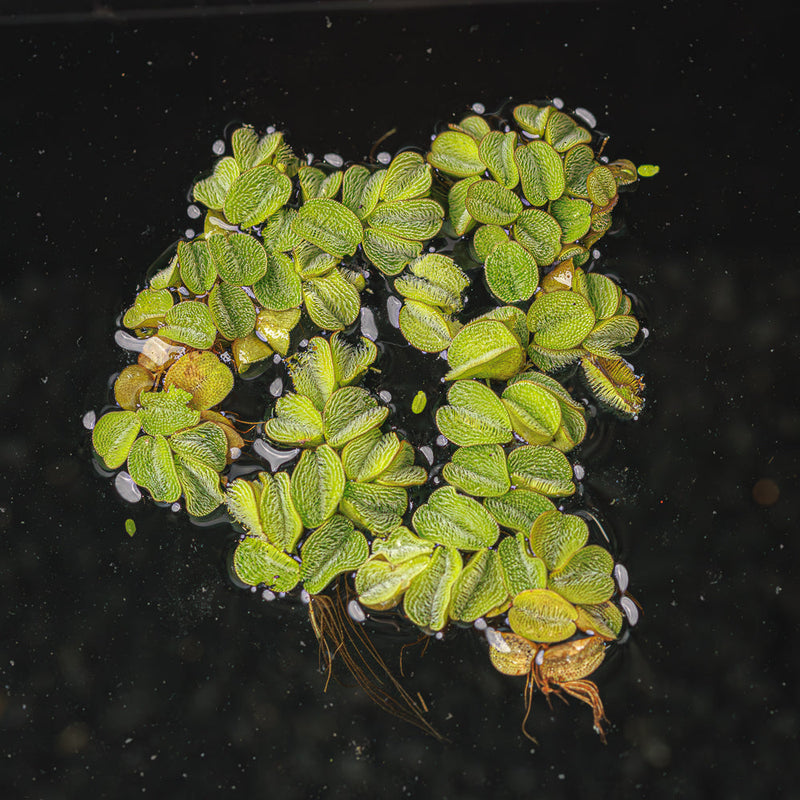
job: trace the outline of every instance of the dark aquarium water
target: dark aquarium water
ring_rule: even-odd
[[[793,263],[798,220],[790,148],[797,127],[796,96],[785,76],[792,47],[789,16],[733,5],[724,17],[687,13],[671,4],[650,12],[625,3],[321,3],[147,8],[147,3],[64,9],[40,4],[0,16],[0,56],[5,89],[0,144],[6,174],[0,190],[6,227],[0,305],[3,337],[0,544],[3,614],[0,641],[0,796],[14,798],[280,795],[284,797],[384,797],[790,797],[797,782],[798,667],[797,492],[800,421],[794,388],[800,279]],[[608,718],[606,745],[594,734],[587,705],[535,696],[524,737],[524,679],[502,676],[489,662],[485,637],[454,625],[423,648],[416,629],[393,614],[377,614],[364,624],[377,650],[398,675],[413,699],[421,698],[443,742],[382,711],[341,671],[328,683],[304,602],[242,589],[229,575],[236,535],[227,524],[193,524],[184,511],[124,499],[95,462],[84,416],[109,406],[111,377],[131,360],[114,340],[122,316],[159,253],[200,226],[188,193],[219,155],[218,143],[243,123],[282,129],[299,154],[338,154],[347,164],[430,144],[430,137],[480,104],[489,111],[555,99],[590,111],[609,138],[606,154],[661,167],[613,212],[618,231],[600,240],[595,268],[620,281],[645,329],[631,358],[646,384],[644,410],[634,422],[603,416],[576,457],[585,470],[579,505],[596,513],[642,611],[594,675]],[[416,446],[429,446],[435,472],[445,457],[431,413],[410,411],[418,388],[434,403],[446,365],[409,349],[392,323],[387,281],[374,277],[363,303],[372,313],[382,353],[368,388],[388,392],[398,430]],[[280,367],[265,377],[236,385],[236,410],[255,421],[279,388]],[[469,292],[468,315],[480,311],[489,298],[479,281]]]

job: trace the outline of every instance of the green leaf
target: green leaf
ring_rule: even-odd
[[[498,397],[486,386],[473,380],[458,380],[448,390],[449,405],[441,406],[436,413],[436,423],[440,432],[456,445],[465,446],[484,444],[503,444],[512,440],[511,424],[506,410]]]
[[[531,254],[539,266],[548,266],[558,257],[561,246],[562,231],[560,225],[551,215],[540,209],[526,209],[520,214],[515,223],[513,231],[515,239]]]
[[[146,488],[157,502],[175,503],[181,495],[181,488],[170,448],[164,436],[143,436],[136,439],[130,450],[127,462],[128,472],[135,483]]]
[[[414,578],[427,567],[429,560],[428,555],[421,555],[400,563],[393,563],[382,558],[371,558],[359,568],[355,580],[355,587],[360,604],[375,610],[387,610],[394,607],[400,600]]]
[[[469,115],[460,121],[457,126],[450,124],[449,127],[454,130],[459,130],[467,133],[480,143],[482,140],[490,131],[489,125],[483,117],[478,115]]]
[[[484,506],[492,515],[501,526],[517,533],[528,535],[535,520],[546,511],[554,510],[554,504],[543,495],[528,489],[519,488],[511,490],[503,496],[492,498],[487,498],[484,502]]]
[[[656,165],[646,164],[642,164],[636,170],[639,176],[647,178],[656,176],[660,171],[660,166]]]
[[[345,486],[342,498],[339,505],[340,511],[360,526],[375,535],[384,536],[388,534],[402,523],[402,518],[408,507],[407,493],[403,488],[384,486],[372,483],[360,483],[348,481]]]
[[[274,253],[267,256],[267,268],[263,276],[252,285],[252,291],[259,303],[265,308],[276,311],[285,311],[299,306],[303,300],[300,276],[296,272],[291,258],[282,253]]]
[[[275,442],[289,446],[316,447],[324,441],[323,432],[322,418],[320,413],[309,398],[298,394],[286,394],[277,400],[275,406],[276,416],[265,423],[264,430],[266,435]]]
[[[275,212],[268,220],[262,229],[262,242],[268,254],[289,252],[303,243],[303,238],[295,233],[292,228],[292,223],[297,214],[296,209],[282,208]]]
[[[431,238],[439,232],[444,214],[442,207],[435,200],[427,199],[401,200],[380,203],[366,220],[371,228],[379,230],[384,233],[410,240],[422,240]]]
[[[566,151],[578,144],[591,142],[591,133],[577,124],[571,117],[561,111],[554,111],[548,118],[545,133],[545,139],[559,153]]]
[[[226,157],[221,159],[216,163],[212,175],[196,183],[193,188],[193,196],[195,200],[202,203],[211,209],[222,210],[228,192],[241,171],[234,157]]]
[[[547,121],[553,111],[555,111],[554,107],[549,105],[542,107],[529,104],[522,104],[517,106],[513,110],[513,115],[516,121],[522,129],[536,136],[540,137],[544,136]]]
[[[381,485],[403,487],[423,485],[427,479],[427,473],[424,468],[414,465],[415,457],[414,448],[406,441],[401,441],[400,449],[387,469],[374,480]]]
[[[344,278],[337,268],[326,275],[303,283],[303,293],[307,312],[315,324],[326,330],[340,330],[352,324],[358,316],[360,309],[360,297],[356,288]]]
[[[196,240],[192,242],[179,242],[177,252],[180,269],[180,276],[183,283],[189,291],[196,295],[206,294],[214,284],[217,276],[217,271],[208,248],[207,242],[203,240]]]
[[[272,157],[282,142],[284,136],[279,132],[265,135],[260,141],[254,129],[250,126],[244,126],[234,131],[231,138],[234,156],[242,172],[266,161]]]
[[[596,545],[589,545],[578,550],[561,566],[550,573],[548,586],[570,602],[575,603],[600,603],[611,598],[615,590],[615,585],[612,573],[614,566],[613,557],[604,549]]]
[[[492,131],[482,138],[479,145],[479,156],[497,182],[508,189],[514,189],[519,181],[519,172],[514,157],[517,139],[517,134],[513,132],[503,133],[499,131]]]
[[[321,445],[315,450],[304,451],[291,476],[291,497],[297,511],[306,527],[315,528],[331,517],[335,512],[343,493],[345,482],[345,475],[340,459],[328,445]]]
[[[402,444],[394,432],[383,434],[377,429],[372,429],[347,443],[341,454],[344,469],[347,476],[351,481],[365,482],[372,481],[388,468],[400,450]]]
[[[608,206],[615,198],[617,194],[617,185],[613,174],[607,166],[599,165],[592,170],[587,179],[587,190],[589,198],[594,205],[601,208]]]
[[[453,294],[445,288],[418,276],[406,273],[397,278],[394,282],[394,287],[398,294],[409,300],[440,308],[447,313],[451,313],[461,307],[461,302],[459,294]]]
[[[367,228],[364,232],[363,243],[364,253],[374,266],[385,274],[390,276],[399,274],[410,261],[420,255],[422,248],[421,242],[407,239],[389,234],[383,231]]]
[[[509,241],[508,234],[502,227],[494,225],[485,225],[478,228],[473,235],[472,245],[475,251],[478,261],[485,263],[487,258],[494,248],[505,242]]]
[[[274,352],[273,348],[252,332],[245,336],[234,339],[231,346],[231,352],[236,370],[241,375],[248,373],[251,367],[273,356]]]
[[[447,623],[449,606],[453,587],[462,569],[462,559],[457,549],[449,547],[436,548],[425,569],[414,577],[405,593],[404,600],[405,615],[417,626],[426,630],[434,631],[441,630]]]
[[[429,164],[447,174],[459,177],[465,177],[484,174],[486,167],[480,158],[478,145],[474,138],[468,134],[451,130],[440,133],[432,143],[431,150],[426,156]]]
[[[259,473],[259,479],[263,487],[260,495],[259,512],[263,530],[268,539],[280,549],[290,553],[294,550],[303,532],[302,521],[292,501],[289,475],[282,471],[272,475],[266,472]]]
[[[528,300],[533,294],[538,284],[539,274],[536,262],[529,252],[516,242],[508,241],[495,247],[485,261],[485,273],[487,284],[494,295],[503,302],[512,303]]]
[[[521,532],[514,537],[508,536],[502,539],[498,549],[504,580],[508,591],[508,595],[513,598],[521,592],[532,589],[545,589],[547,584],[547,572],[544,562],[539,558],[532,556],[528,550],[525,537]]]
[[[378,202],[387,171],[383,169],[371,173],[367,168],[361,165],[352,165],[344,174],[342,188],[342,201],[345,206],[355,213],[360,220],[364,220],[374,209]]]
[[[190,406],[200,411],[212,408],[220,403],[228,396],[234,385],[234,377],[229,367],[222,363],[214,353],[209,351],[192,351],[180,357],[167,371],[164,381],[164,388],[176,387],[190,393],[191,397]]]
[[[560,370],[570,365],[579,360],[585,353],[582,348],[574,348],[563,350],[557,349],[544,348],[532,342],[528,348],[528,354],[529,358],[534,365],[545,372],[550,372]]]
[[[172,307],[165,316],[166,325],[159,330],[160,335],[173,341],[181,343],[200,350],[209,349],[213,346],[217,332],[207,306],[199,301],[183,301]]]
[[[240,233],[233,233],[227,236],[220,234],[213,234],[207,238],[210,251],[220,277],[229,283],[239,286],[244,286],[253,284],[266,273],[268,264],[267,253],[258,240],[246,234]]]
[[[532,382],[520,381],[508,386],[502,394],[502,401],[508,413],[514,432],[530,444],[549,444],[555,436],[561,424],[561,408],[559,402],[544,388]]]
[[[565,185],[566,194],[585,199],[589,198],[587,183],[587,178],[596,164],[593,151],[589,146],[581,144],[573,147],[567,151],[564,157]]]
[[[305,589],[311,594],[319,594],[337,575],[360,568],[369,556],[369,548],[364,535],[355,530],[351,522],[340,515],[335,515],[310,535],[301,548],[302,563],[300,568]]]
[[[211,422],[205,422],[189,429],[173,434],[169,440],[169,444],[173,451],[185,458],[190,458],[219,472],[225,468],[228,449],[227,440],[220,426]]]
[[[462,622],[472,622],[494,610],[506,600],[507,592],[503,577],[500,559],[495,551],[483,549],[475,553],[460,573],[453,586],[449,615],[454,620]]]
[[[494,545],[499,535],[499,529],[493,517],[474,499],[461,495],[452,487],[443,487],[434,491],[425,503],[418,507],[413,516],[413,525],[418,534],[425,539],[464,550],[476,550]]]
[[[207,466],[190,458],[185,458],[177,454],[174,458],[179,478],[185,498],[187,513],[198,518],[212,513],[225,499],[219,487],[220,478],[219,473]]]
[[[247,228],[257,225],[266,220],[288,201],[292,192],[292,180],[277,170],[274,166],[263,164],[244,172],[236,178],[224,201],[224,215],[230,223]]]
[[[427,195],[431,185],[431,168],[420,154],[412,151],[407,151],[398,154],[394,157],[388,168],[380,193],[381,199],[388,201],[411,199]]]
[[[506,456],[500,444],[493,445],[476,445],[458,448],[453,454],[450,462],[444,465],[442,474],[445,480],[468,495],[484,497],[505,495],[510,489],[510,480],[506,464]]]
[[[359,337],[357,342],[348,342],[337,332],[331,336],[329,344],[335,373],[336,383],[340,386],[351,384],[360,378],[374,362],[377,357],[377,348],[375,344],[365,337]]]
[[[578,293],[569,291],[556,291],[539,294],[531,305],[528,314],[528,326],[532,333],[534,342],[541,347],[559,350],[566,350],[579,346],[595,326],[594,312],[586,299]]]
[[[556,593],[546,589],[531,589],[517,595],[508,613],[509,624],[515,633],[533,642],[551,643],[564,641],[575,633],[578,613],[574,606]]]
[[[519,172],[521,187],[526,198],[533,206],[543,206],[549,201],[555,200],[563,194],[565,186],[564,166],[559,155],[550,145],[543,141],[537,140],[517,148],[514,155]]]
[[[215,286],[209,294],[208,305],[214,325],[224,337],[229,340],[246,336],[254,330],[256,318],[256,310],[247,293],[239,286],[222,281]]]
[[[177,252],[170,260],[166,267],[156,271],[149,280],[149,288],[156,290],[179,286],[181,282]]]
[[[292,356],[286,363],[295,388],[297,392],[309,398],[317,410],[322,413],[330,397],[336,388],[337,380],[332,348],[329,341],[319,335],[311,339],[306,350]]]
[[[571,514],[566,514],[553,510],[541,514],[534,523],[530,531],[530,543],[535,554],[543,560],[548,570],[556,570],[565,565],[572,555],[580,550],[586,543],[589,533],[587,525],[581,518]]]
[[[227,485],[225,493],[225,503],[229,514],[251,534],[264,537],[264,533],[259,512],[259,505],[261,494],[261,484],[240,478],[234,480]]]
[[[456,334],[448,350],[449,371],[445,376],[446,380],[477,378],[507,380],[519,371],[524,361],[524,352],[516,338],[501,322],[492,320],[480,320],[468,324]]]
[[[339,171],[328,174],[317,168],[303,165],[298,171],[298,180],[301,186],[302,198],[304,203],[311,199],[320,198],[334,198],[342,184],[343,175]]]
[[[585,632],[597,633],[609,639],[616,639],[622,631],[623,623],[623,614],[612,601],[608,600],[597,604],[583,604],[578,607],[579,616],[577,622],[578,628]]]
[[[482,320],[486,319],[498,321],[505,325],[522,347],[526,347],[529,340],[529,332],[527,326],[527,319],[525,313],[515,306],[500,306],[491,309],[483,314],[476,318],[476,320]]]
[[[295,308],[279,311],[264,308],[258,313],[256,320],[255,331],[260,338],[267,341],[272,348],[282,356],[287,356],[291,339],[291,333],[300,318],[300,308]]]
[[[309,279],[327,274],[339,263],[339,259],[322,250],[309,242],[303,241],[294,251],[294,263],[295,269],[303,280]]]
[[[583,347],[590,353],[596,356],[612,359],[617,356],[615,349],[631,343],[640,329],[638,322],[633,316],[615,316],[608,319],[602,320],[597,324],[583,342]]]
[[[635,416],[642,410],[644,403],[642,393],[645,385],[622,358],[605,358],[589,354],[581,359],[581,365],[586,381],[595,397],[601,402],[624,416]]]
[[[196,425],[199,421],[200,415],[199,411],[189,407],[188,403],[192,400],[192,394],[176,387],[172,386],[163,391],[142,392],[139,399],[142,407],[138,413],[144,432],[153,435],[162,435],[167,436],[179,430]]]
[[[465,201],[466,209],[473,218],[480,223],[504,226],[510,225],[517,217],[523,208],[522,202],[516,194],[495,181],[487,180],[481,180],[474,183],[469,187]]]
[[[379,557],[393,564],[399,564],[413,560],[421,556],[425,556],[427,560],[434,550],[434,544],[415,536],[408,528],[401,526],[392,531],[386,539],[375,538],[371,544],[373,557]]]
[[[323,424],[326,440],[331,447],[338,449],[369,430],[380,426],[388,415],[389,409],[385,406],[381,406],[364,388],[348,386],[339,389],[332,394],[325,406],[323,416]]]
[[[593,309],[598,320],[608,319],[616,314],[622,295],[621,289],[614,281],[603,275],[596,273],[590,273],[585,276],[585,294]]]
[[[589,230],[591,223],[591,207],[589,203],[583,200],[563,197],[550,203],[550,212],[562,229],[562,242],[566,243],[575,242],[585,235]]]
[[[138,293],[132,307],[128,309],[123,318],[123,325],[130,329],[145,327],[155,327],[165,316],[173,306],[174,300],[168,289],[145,289]]]
[[[466,207],[466,200],[470,187],[476,183],[482,182],[480,176],[471,176],[458,181],[452,185],[448,192],[448,217],[456,236],[462,236],[466,233],[476,224]]]
[[[343,204],[326,198],[308,200],[299,210],[292,224],[293,230],[305,239],[338,258],[353,254],[362,238],[363,228],[359,218]]]
[[[570,496],[577,490],[572,480],[573,475],[571,465],[563,453],[552,447],[540,445],[529,445],[517,448],[508,455],[508,467],[512,482],[517,486],[530,489],[549,496]]]
[[[440,352],[450,346],[452,340],[451,335],[452,325],[441,310],[427,304],[413,300],[407,300],[400,309],[399,322],[401,333],[411,345],[422,352],[435,353]]]
[[[300,578],[300,565],[293,559],[263,539],[248,537],[239,543],[234,553],[233,566],[236,575],[243,583],[253,586],[264,584],[274,591],[287,592],[296,586]]]
[[[438,253],[428,253],[416,259],[409,266],[409,270],[414,276],[424,279],[441,288],[451,295],[459,296],[462,291],[469,286],[470,281],[466,274],[456,265],[452,258]],[[459,300],[458,307],[462,305]]]

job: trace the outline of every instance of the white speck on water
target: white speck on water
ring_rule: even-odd
[[[573,467],[573,472],[576,480],[581,481],[585,476],[585,470],[583,466],[579,464],[575,464]]]
[[[543,662],[545,651],[544,649],[540,649],[537,653],[534,660],[537,666],[540,666]]]
[[[354,599],[349,601],[347,608],[348,614],[354,621],[360,623],[366,621],[366,613],[359,603]]]
[[[315,157],[313,153],[308,153],[306,160],[308,165],[311,165],[313,162]]]
[[[560,110],[564,108],[564,102],[562,98],[558,97],[554,97],[552,100],[552,105],[556,108]]]
[[[201,210],[196,204],[192,204],[187,207],[187,216],[191,219],[198,219],[202,214]]]
[[[277,131],[276,130],[275,126],[271,125],[266,128],[266,133],[270,135],[275,133]]]
[[[434,461],[434,456],[433,451],[431,447],[426,445],[419,448],[420,453],[423,455],[430,465],[432,465]]]
[[[435,440],[436,445],[440,447],[444,447],[448,445],[449,440],[441,433]]]
[[[276,353],[275,353],[273,357],[273,363],[277,364],[281,362],[281,358],[280,354]]]
[[[226,148],[225,141],[221,139],[218,139],[213,142],[212,147],[212,151],[215,155],[220,156],[224,154]]]
[[[382,151],[377,154],[376,159],[380,164],[386,165],[390,163],[391,159],[391,154],[386,151]]]
[[[596,118],[589,110],[582,107],[575,108],[575,115],[584,121],[592,128],[596,127],[597,122]]]
[[[629,583],[629,575],[625,566],[621,563],[617,563],[614,568],[614,576],[620,592],[623,593],[627,590]]]
[[[645,339],[649,337],[650,333],[648,328],[643,327],[642,330],[641,328],[643,338]]]
[[[271,382],[269,387],[269,391],[270,395],[276,398],[280,397],[283,392],[283,382],[282,378],[278,377]]]
[[[299,346],[299,347],[303,348],[307,347],[309,343],[308,339],[304,339],[300,341]]]
[[[126,471],[121,471],[115,476],[114,485],[117,492],[124,500],[133,503],[139,502],[142,497],[141,491],[137,485]]]
[[[592,257],[596,260],[600,258],[601,256],[601,251],[596,248],[592,250]]]
[[[481,617],[474,621],[473,625],[475,629],[481,631],[485,631],[488,627],[485,619]]]
[[[395,329],[399,329],[399,315],[402,304],[398,297],[391,296],[386,300],[387,315],[390,323]]]
[[[775,589],[775,594],[778,595],[781,593],[782,589],[782,587],[780,586],[776,586]]]
[[[379,392],[379,396],[383,402],[388,404],[392,399],[391,393],[387,390],[382,390]]]
[[[324,161],[330,165],[334,167],[338,168],[342,167],[344,163],[344,159],[341,155],[334,153],[326,153],[323,157]]]
[[[637,624],[639,617],[639,613],[638,609],[633,601],[630,597],[624,596],[620,600],[620,605],[628,621],[629,625],[633,627]]]
[[[268,602],[274,601],[276,597],[275,593],[268,589],[264,589],[261,594],[262,599]]]
[[[485,105],[479,102],[476,102],[472,104],[471,108],[474,113],[480,115],[484,114],[486,110]]]
[[[171,505],[170,510],[174,513],[178,513],[181,509],[180,502],[176,502]]]
[[[307,605],[310,601],[310,596],[309,592],[305,589],[303,589],[300,594],[300,596],[301,602]]]
[[[90,410],[83,415],[82,422],[83,425],[86,430],[93,430],[96,423],[97,416],[95,410]]]
[[[290,450],[280,450],[267,443],[264,439],[258,438],[253,442],[252,449],[258,456],[268,462],[273,472],[278,470],[284,464],[294,459],[299,452],[299,448],[294,448]]]
[[[187,228],[184,233],[185,233],[185,237],[188,239],[192,239],[195,237],[195,233],[194,229],[191,228]]]
[[[439,632],[436,632],[434,637],[435,639],[441,641],[444,637],[444,633],[441,631],[437,631]]]
[[[511,647],[509,645],[498,631],[491,627],[487,626],[484,632],[487,641],[491,647],[502,653],[507,653],[511,652]]]
[[[238,460],[241,456],[242,452],[240,448],[236,447],[230,447],[230,457],[232,461]]]
[[[364,337],[374,342],[378,337],[378,331],[373,312],[367,308],[362,306],[360,314],[361,320],[361,332]]]

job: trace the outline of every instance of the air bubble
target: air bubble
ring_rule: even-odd
[[[349,602],[347,607],[348,615],[356,622],[361,623],[366,620],[366,613],[359,603],[354,599]]]
[[[628,572],[625,566],[619,563],[614,566],[614,577],[620,592],[623,593],[627,590],[629,583],[629,577]]]
[[[575,464],[573,467],[573,471],[575,479],[579,481],[583,480],[585,476],[585,470],[583,466],[579,464]]]
[[[261,594],[262,599],[268,602],[274,601],[276,597],[275,593],[268,589],[264,589]]]
[[[637,607],[631,598],[624,595],[620,600],[620,604],[631,628],[637,624],[639,617],[639,612]]]
[[[378,331],[373,312],[369,309],[363,306],[362,306],[360,314],[361,318],[361,332],[364,337],[372,341],[378,340]]]
[[[307,605],[309,604],[311,598],[309,593],[306,589],[302,589],[300,595],[301,602]]]
[[[579,107],[575,109],[575,115],[581,119],[589,125],[589,127],[594,128],[596,127],[597,123],[596,117],[588,110],[584,108]]]
[[[269,391],[270,395],[276,398],[280,397],[283,392],[283,382],[282,378],[278,377],[272,381],[269,387]]]
[[[486,110],[485,105],[479,102],[476,102],[472,104],[471,108],[474,113],[480,115],[484,114]]]
[[[342,167],[344,163],[344,159],[339,154],[333,153],[326,153],[323,157],[324,161],[330,165],[336,168]]]
[[[87,430],[91,430],[95,427],[97,416],[95,411],[91,410],[84,414],[82,421],[83,426]]]
[[[391,162],[391,154],[386,151],[382,151],[377,154],[376,159],[380,164],[387,165]]]
[[[201,210],[196,204],[192,204],[187,207],[187,216],[191,219],[198,219],[202,214]]]
[[[117,492],[124,500],[133,503],[139,502],[142,498],[141,490],[126,471],[121,471],[115,476],[114,485]]]
[[[390,403],[392,399],[392,394],[387,390],[380,390],[379,395],[380,399],[385,403]]]
[[[473,625],[475,629],[481,631],[485,631],[488,627],[485,619],[481,617],[474,621]]]
[[[564,108],[564,103],[563,99],[559,97],[556,97],[552,99],[552,105],[556,108],[560,110]]]
[[[190,228],[187,228],[184,233],[185,237],[190,240],[194,238],[195,237],[195,233],[194,229]]]
[[[238,460],[241,456],[242,452],[240,448],[236,447],[230,447],[230,457],[232,461]]]
[[[507,653],[511,652],[511,647],[509,645],[498,631],[491,627],[487,627],[484,633],[489,645],[499,652],[503,653]]]
[[[423,455],[430,465],[433,465],[434,461],[434,456],[432,448],[426,445],[419,448],[420,453]]]
[[[218,156],[222,156],[225,152],[226,148],[225,141],[221,139],[216,139],[213,143],[211,148],[213,153]]]
[[[387,314],[389,322],[395,329],[399,329],[400,326],[399,321],[399,315],[402,303],[396,296],[390,296],[386,302]]]
[[[435,441],[438,447],[444,447],[448,445],[449,441],[443,434],[437,436]]]

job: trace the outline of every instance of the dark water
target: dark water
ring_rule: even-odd
[[[285,798],[324,797],[790,797],[797,780],[798,688],[797,476],[800,429],[796,384],[798,302],[796,176],[791,157],[797,126],[797,97],[785,77],[792,48],[789,17],[732,5],[725,16],[690,15],[670,4],[649,14],[622,3],[601,5],[520,3],[378,11],[373,9],[243,16],[9,25],[0,28],[3,249],[0,486],[0,755],[0,796],[12,798],[275,795]],[[439,744],[381,712],[354,688],[325,684],[304,607],[235,589],[225,575],[226,528],[191,526],[184,514],[125,504],[93,469],[81,415],[106,395],[107,377],[125,361],[112,342],[114,322],[155,256],[189,226],[184,192],[212,159],[211,145],[234,119],[284,128],[297,148],[362,160],[386,130],[399,129],[382,147],[423,146],[437,124],[463,114],[476,100],[488,107],[550,95],[591,110],[612,137],[610,153],[660,165],[662,172],[627,200],[627,236],[600,242],[606,267],[644,301],[652,336],[635,360],[647,383],[648,407],[638,425],[616,425],[588,462],[587,490],[613,529],[644,616],[629,642],[596,674],[612,725],[606,747],[593,735],[586,706],[534,703],[535,747],[520,735],[522,684],[493,671],[477,636],[461,630],[407,660],[409,689],[421,692],[449,744]],[[781,495],[770,507],[755,502],[752,489],[761,478],[773,481]],[[391,630],[377,635],[384,654],[395,653],[404,636]],[[128,516],[138,524],[133,539],[123,532]]]

